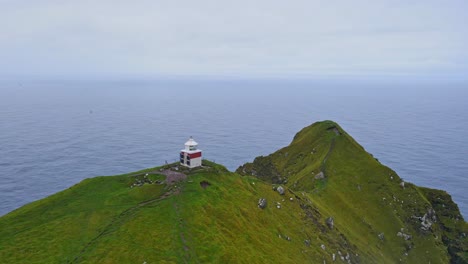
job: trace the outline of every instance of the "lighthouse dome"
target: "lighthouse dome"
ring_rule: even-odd
[[[185,146],[197,146],[198,144],[191,136],[190,138],[185,144]]]

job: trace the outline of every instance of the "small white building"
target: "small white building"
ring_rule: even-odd
[[[194,141],[192,137],[190,137],[190,138],[185,144],[185,149],[181,150],[180,155],[180,164],[190,168],[198,167],[202,165],[202,150],[198,149],[197,150],[198,143]]]

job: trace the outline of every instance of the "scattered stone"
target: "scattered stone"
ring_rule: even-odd
[[[332,260],[335,261],[336,260],[336,256],[333,252],[332,256]]]
[[[403,188],[401,189],[405,189],[405,183],[403,180],[400,184],[400,186]]]
[[[380,233],[379,235],[378,233],[378,238],[383,241],[385,238],[384,233]]]
[[[321,173],[316,174],[314,178],[317,179],[324,179],[325,177],[324,173],[323,172],[319,172]]]
[[[361,190],[361,185],[357,185],[357,188],[360,192]]]
[[[327,217],[325,221],[327,226],[331,229],[335,228],[334,227],[334,221],[333,217]]]
[[[292,197],[288,200],[293,201],[294,199]]]
[[[310,240],[306,239],[305,241],[304,239],[304,244],[309,247],[311,242]]]
[[[325,245],[323,243],[320,247],[324,250],[326,249]]]
[[[401,231],[402,232],[398,232],[397,235],[399,237],[403,237],[405,241],[406,240],[411,240],[412,238],[412,236],[408,234],[406,234]]]
[[[277,187],[277,190],[276,190],[280,195],[284,195],[285,193],[285,191],[283,187],[281,186]]]
[[[281,206],[279,205],[275,206],[278,208],[276,209],[281,209]]]
[[[266,208],[267,204],[267,202],[266,198],[260,198],[258,202],[258,207],[262,209]]]

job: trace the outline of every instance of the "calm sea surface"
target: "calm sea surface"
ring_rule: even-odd
[[[404,179],[419,185],[446,190],[451,194],[461,209],[464,217],[468,219],[468,83],[453,82],[313,81],[186,81],[119,82],[0,82],[0,216],[20,206],[62,190],[89,177],[124,173],[175,161],[188,136],[194,136],[207,158],[223,164],[231,170],[259,155],[265,155],[289,144],[296,132],[314,122],[327,119],[336,121],[363,146],[383,163],[394,169]]]

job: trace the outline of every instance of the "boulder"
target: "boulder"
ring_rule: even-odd
[[[324,179],[325,177],[324,173],[323,172],[319,172],[321,173],[316,174],[314,178],[317,179]]]
[[[385,238],[384,233],[380,233],[379,235],[378,233],[378,238],[383,241]]]
[[[327,226],[331,229],[335,228],[334,227],[334,221],[333,217],[329,217],[327,218],[326,218],[325,222]]]
[[[406,240],[411,240],[412,238],[412,236],[408,234],[406,234],[402,232],[399,232],[398,231],[397,236],[405,238],[403,239]]]
[[[262,209],[266,208],[267,204],[267,202],[266,198],[260,198],[258,202],[258,207]]]
[[[277,190],[276,190],[280,195],[284,195],[285,193],[285,189],[281,186],[277,187]]]

